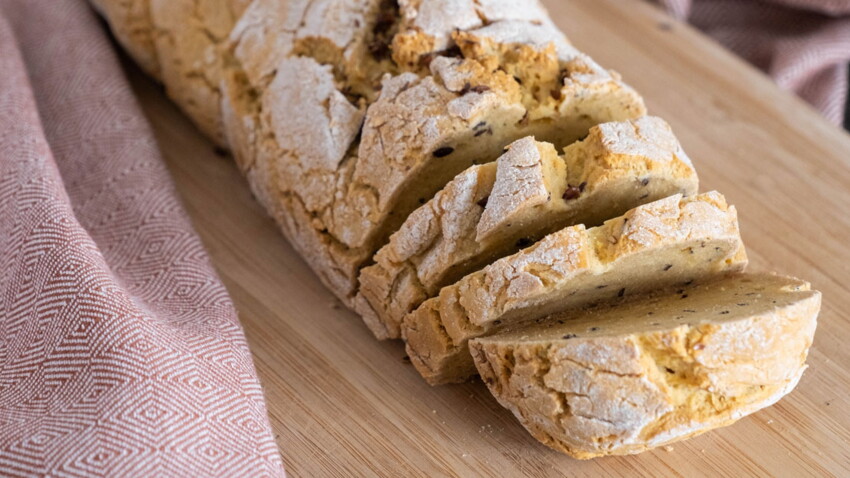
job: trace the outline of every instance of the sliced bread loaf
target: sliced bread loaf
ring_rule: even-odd
[[[375,256],[375,264],[362,270],[360,277],[360,290],[380,319],[374,332],[378,338],[399,338],[402,318],[445,286],[486,265],[566,226],[580,223],[595,226],[636,206],[678,193],[695,194],[699,183],[692,165],[666,123],[658,117],[643,117],[636,120],[601,124],[591,128],[588,137],[565,148],[563,156],[558,156],[552,144],[537,142],[530,136],[514,142],[496,162],[471,167],[457,176],[436,196],[411,214],[386,245]]]
[[[622,300],[629,296],[676,284],[684,284],[718,275],[742,270],[747,263],[738,228],[736,211],[719,193],[711,192],[687,198],[677,195],[638,207],[598,227],[587,229],[582,225],[572,226],[551,234],[533,246],[501,259],[441,290],[439,296],[426,301],[405,318],[402,332],[407,341],[407,350],[412,362],[427,381],[432,384],[464,381],[476,373],[466,344],[470,339],[487,335],[505,325],[603,301]]]
[[[679,291],[656,294],[614,307],[551,316],[540,321],[469,342],[479,374],[501,404],[512,411],[533,436],[548,446],[580,459],[606,455],[636,453],[720,427],[776,402],[796,386],[805,368],[804,363],[813,339],[821,294],[810,289],[808,284],[796,279],[764,274],[741,274]]]
[[[336,85],[333,68],[306,57],[290,57],[278,63],[276,75],[264,89],[243,95],[245,76],[230,75],[231,84],[225,90],[231,103],[224,108],[228,134],[256,194],[271,212],[286,202],[285,216],[294,218],[297,235],[288,234],[301,252],[317,251],[304,256],[338,296],[349,304],[357,289],[357,272],[387,240],[410,213],[429,199],[459,172],[476,162],[492,162],[511,141],[528,134],[567,143],[581,137],[596,123],[637,117],[644,112],[639,96],[606,73],[595,77],[559,102],[564,111],[546,119],[528,120],[520,86],[502,71],[488,72],[472,60],[437,57],[430,63],[435,75],[422,78],[410,72],[386,79],[378,99],[366,109],[366,101],[352,102]]]
[[[472,163],[494,160],[504,146],[521,137],[534,134],[543,139],[573,142],[596,123],[638,117],[646,111],[640,97],[619,79],[570,46],[562,34],[552,26],[539,2],[416,0],[93,0],[107,17],[119,37],[149,71],[158,75],[169,93],[206,133],[219,143],[230,147],[256,195],[329,288],[349,306],[355,307],[358,271],[414,209]]]
[[[467,29],[483,28],[479,10],[498,16],[489,6],[439,1],[401,2],[400,11],[390,2],[312,2],[306,11],[307,25],[294,23],[297,2],[285,8],[268,0],[254,2],[231,34],[231,66],[225,80],[223,111],[229,142],[255,193],[275,217],[286,218],[283,230],[330,288],[350,306],[356,298],[357,272],[421,202],[429,199],[456,174],[475,162],[489,162],[496,158],[506,144],[529,133],[569,142],[583,135],[596,123],[639,116],[645,111],[641,98],[615,76],[572,48],[554,29],[548,38],[540,32],[542,9],[533,14],[504,10],[496,23],[510,21],[513,27],[501,32],[477,32],[456,48],[445,48]],[[392,43],[392,56],[416,57],[416,65],[404,65],[387,57],[386,42]],[[416,44],[402,40],[401,32],[426,34],[431,40]],[[512,55],[498,53],[498,38],[512,43],[503,45]],[[489,45],[487,52],[475,50],[479,37]],[[536,96],[528,93],[529,88],[543,92]],[[334,18],[348,27],[334,27]],[[467,16],[475,21],[456,23]],[[444,16],[445,11],[456,11],[457,15]]]

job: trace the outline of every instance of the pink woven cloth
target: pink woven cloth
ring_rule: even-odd
[[[767,73],[782,87],[796,93],[815,107],[831,122],[840,124],[844,116],[848,82],[848,62],[850,58],[850,0],[656,0],[678,19],[687,20],[742,57]]]
[[[231,302],[180,205],[154,141],[101,26],[83,0],[0,0],[0,476],[216,476],[283,476],[281,458],[271,432],[261,390],[244,336]]]

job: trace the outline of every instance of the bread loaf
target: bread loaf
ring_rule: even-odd
[[[640,117],[645,111],[641,98],[617,77],[571,47],[536,0],[519,6],[506,1],[388,0],[252,0],[96,0],[120,38],[151,72],[159,75],[169,93],[209,136],[232,149],[254,192],[291,241],[325,283],[349,306],[355,307],[358,271],[423,199],[427,201],[454,176],[474,163],[494,161],[504,146],[529,134],[562,147],[581,137],[596,123]]]
[[[578,458],[635,453],[733,423],[740,418],[776,402],[796,386],[805,368],[804,362],[813,339],[821,295],[798,279],[762,274],[742,274],[706,284],[653,295],[608,308],[552,316],[540,321],[469,342],[480,375],[499,402],[510,410],[536,438],[548,446]]]
[[[412,363],[429,383],[438,384],[464,381],[476,373],[467,349],[469,339],[486,335],[512,323],[608,300],[620,300],[656,289],[741,270],[746,266],[746,259],[738,228],[735,208],[726,204],[722,195],[712,192],[687,198],[677,195],[638,207],[596,228],[586,229],[583,225],[573,226],[549,235],[536,244],[513,255],[505,257],[441,290],[439,296],[428,300],[404,319],[403,331]]]
[[[680,194],[643,205],[668,194],[696,192],[696,174],[665,122],[647,116],[642,98],[622,80],[573,47],[534,0],[90,0],[143,69],[163,82],[167,93],[215,143],[230,150],[255,195],[300,254],[335,295],[360,314],[379,338],[404,336],[413,362],[431,384],[465,380],[478,369],[496,396],[544,443],[578,457],[635,452],[730,422],[777,399],[797,382],[813,329],[819,296],[792,279],[740,276],[700,288],[693,282],[738,272],[747,264],[734,211],[717,192],[685,198]],[[621,387],[642,403],[634,410],[615,398]],[[692,295],[702,297],[680,316],[672,307]],[[683,290],[674,297],[652,292],[674,284]],[[647,322],[648,306],[664,310],[662,319]],[[751,292],[775,302],[738,300]],[[639,204],[624,216],[597,224]],[[534,320],[557,313],[562,315],[533,324]],[[592,349],[604,355],[581,355]]]
[[[550,144],[524,138],[511,144],[497,162],[472,167],[457,176],[433,199],[412,213],[390,240],[375,256],[376,264],[362,270],[360,277],[360,290],[377,314],[379,322],[371,327],[378,338],[398,338],[403,317],[439,290],[489,263],[566,226],[577,224],[595,226],[636,206],[678,193],[695,194],[699,182],[688,158],[664,121],[654,117],[644,117],[636,120],[595,125],[586,139],[568,146],[561,158]]]

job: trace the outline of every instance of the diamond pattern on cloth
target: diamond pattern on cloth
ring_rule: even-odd
[[[181,206],[150,131],[126,81],[101,24],[83,0],[0,0],[0,476],[284,476],[282,462],[271,432],[262,393],[247,344],[232,303]]]
[[[840,125],[844,116],[848,85],[848,63],[850,59],[850,1],[844,0],[654,0],[679,20],[687,20],[734,52],[770,75],[780,87],[794,92],[818,109],[829,121]]]

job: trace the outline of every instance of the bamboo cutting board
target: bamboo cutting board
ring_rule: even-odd
[[[554,19],[574,43],[604,65],[615,68],[646,97],[650,111],[668,120],[698,168],[703,190],[719,189],[737,207],[753,270],[775,270],[809,279],[825,298],[808,370],[797,389],[780,403],[728,427],[673,446],[635,456],[576,461],[545,448],[529,436],[506,410],[499,407],[480,382],[431,389],[407,363],[401,342],[376,342],[359,319],[339,305],[289,246],[257,204],[229,158],[218,153],[164,97],[159,89],[130,66],[130,73],[187,208],[238,308],[266,395],[272,425],[290,476],[633,476],[850,476],[850,303],[850,246],[850,136],[823,120],[803,102],[777,89],[769,80],[688,27],[673,22],[637,0],[546,0]]]

